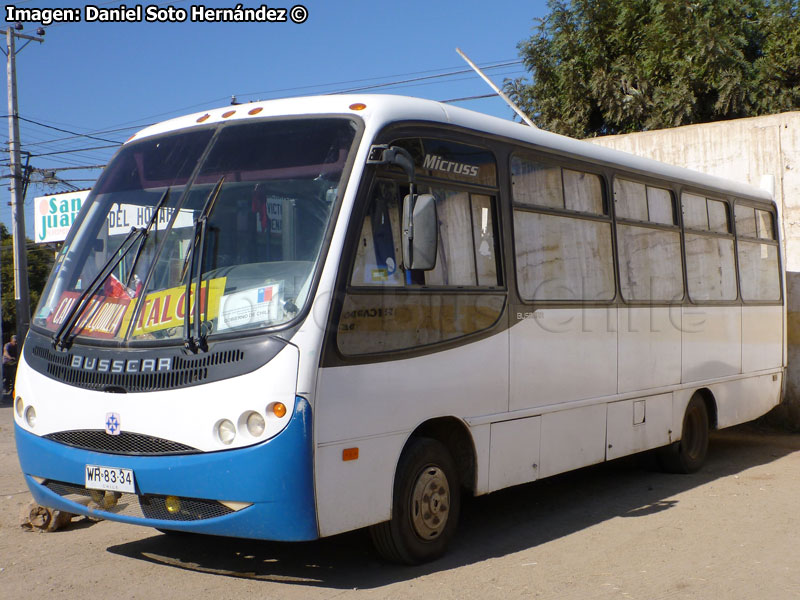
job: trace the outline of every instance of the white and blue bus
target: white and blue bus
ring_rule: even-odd
[[[784,291],[777,208],[768,192],[434,102],[394,96],[324,96],[230,106],[147,127],[124,144],[97,181],[64,245],[32,321],[19,364],[14,410],[17,450],[27,484],[40,505],[171,531],[288,541],[310,540],[368,526],[379,553],[393,561],[416,563],[440,557],[456,529],[462,492],[478,495],[654,448],[667,469],[686,473],[700,468],[707,454],[708,431],[755,419],[780,402],[786,360]]]

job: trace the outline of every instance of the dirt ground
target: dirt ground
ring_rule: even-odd
[[[365,532],[355,532],[312,543],[287,544],[216,538],[166,536],[154,530],[105,521],[96,523],[76,519],[68,529],[49,534],[24,531],[18,524],[20,510],[30,499],[16,461],[10,403],[0,402],[0,599],[164,598],[187,599],[295,598],[299,599],[390,598],[482,599],[489,598],[617,599],[800,599],[800,436],[746,426],[714,434],[707,466],[695,475],[666,475],[655,470],[649,457],[627,458],[464,502],[460,531],[448,556],[432,564],[413,568],[385,565],[374,556]]]

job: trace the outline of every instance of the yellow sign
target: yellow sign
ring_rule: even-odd
[[[185,319],[185,285],[149,293],[143,300],[143,306],[133,332],[134,336],[174,327],[182,327]],[[225,289],[226,277],[201,282],[200,303],[201,321],[214,319],[218,315],[220,299]],[[194,314],[195,286],[193,282],[190,293],[190,322],[193,321]]]

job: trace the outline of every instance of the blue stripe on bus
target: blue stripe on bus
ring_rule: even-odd
[[[113,520],[155,527],[218,535],[287,541],[315,540],[318,536],[314,496],[311,409],[307,401],[298,396],[290,423],[276,437],[255,446],[224,451],[175,456],[135,456],[106,454],[74,448],[33,435],[15,425],[18,456],[29,487],[36,501],[43,505],[78,514],[101,516]],[[177,521],[140,518],[88,510],[85,506],[65,499],[33,480],[31,476],[84,486],[86,464],[134,469],[137,494],[175,495],[179,497],[254,503],[249,507],[225,516],[195,521]]]

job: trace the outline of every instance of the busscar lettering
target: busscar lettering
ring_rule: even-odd
[[[436,155],[426,154],[423,164],[423,168],[462,175],[472,177],[477,177],[479,173],[479,167],[475,165],[471,165],[454,161],[449,161],[440,156]]]
[[[14,6],[7,5],[5,8],[5,22],[37,22],[47,26],[54,23],[71,22],[80,22],[81,18],[81,12],[79,8],[18,8]]]
[[[76,354],[71,356],[70,361],[70,365],[72,368],[103,373],[110,372],[117,373],[160,372],[172,370],[173,362],[172,358],[166,357],[161,358],[131,359],[99,359],[95,357],[88,357]]]

